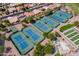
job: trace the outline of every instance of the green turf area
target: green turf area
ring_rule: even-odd
[[[4,51],[4,46],[0,46],[0,53],[3,53]]]
[[[79,44],[79,40],[74,43],[78,45]]]
[[[75,35],[77,34],[77,32],[73,32],[73,33],[68,35],[67,37],[70,38]]]
[[[73,29],[71,30],[70,30],[64,33],[66,35],[74,31]]]
[[[69,6],[70,6],[75,14],[79,14],[79,4],[77,3],[67,3],[64,5]]]
[[[79,35],[76,36],[71,39],[73,41],[74,41],[79,38]]]
[[[61,33],[62,32],[74,26],[73,24],[68,24],[60,28]]]

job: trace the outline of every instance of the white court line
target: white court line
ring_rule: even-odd
[[[65,33],[71,30],[73,30],[73,28],[71,28],[69,29],[64,31],[63,33]]]
[[[74,33],[77,33],[76,36],[78,33],[74,31],[65,36],[68,36]],[[73,37],[73,36],[72,35],[72,37]]]
[[[71,39],[77,36],[78,35],[79,35],[79,34],[76,35],[74,35],[74,36],[69,39]]]
[[[77,42],[79,39],[79,38],[74,41],[75,42]]]

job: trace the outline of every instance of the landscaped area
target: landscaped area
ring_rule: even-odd
[[[68,24],[66,25],[61,27],[60,30],[62,32],[74,26],[73,24]]]
[[[47,44],[44,46],[43,46],[39,44],[36,45],[36,50],[34,51],[34,55],[37,56],[42,56],[52,54],[56,53],[55,52],[55,48],[52,44],[51,46],[49,43]]]

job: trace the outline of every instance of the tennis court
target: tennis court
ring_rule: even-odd
[[[74,43],[77,45],[79,45],[79,32],[74,28],[69,28],[71,29],[66,30],[63,32],[66,36],[67,37]]]
[[[43,22],[39,20],[35,23],[34,22],[34,26],[41,30],[41,31],[45,32],[49,32],[52,28],[48,26]]]
[[[44,38],[41,33],[38,32],[38,31],[31,27],[26,27],[28,28],[23,29],[23,33],[27,36],[28,36],[31,41],[36,44],[43,40]]]
[[[72,15],[66,12],[59,10],[60,11],[56,11],[53,15],[49,16],[51,17],[58,21],[63,23],[67,21],[68,21],[68,18],[69,20],[72,16]]]
[[[24,55],[25,54],[35,46],[33,45],[32,42],[31,43],[27,37],[25,37],[25,35],[21,32],[17,32],[17,33],[12,35],[11,37],[12,41],[21,54]]]
[[[68,19],[72,17],[72,15],[66,12],[60,10],[55,13],[59,15],[64,15],[62,17],[66,19]]]
[[[58,26],[59,24],[59,23],[55,21],[51,18],[47,17],[45,17],[41,19],[41,22],[43,22],[49,26],[50,27],[54,28]]]
[[[48,17],[44,17],[40,20],[38,21],[33,25],[35,26],[39,29],[44,32],[48,32],[52,30],[52,29],[57,27],[57,26],[60,24],[52,19],[53,18]]]

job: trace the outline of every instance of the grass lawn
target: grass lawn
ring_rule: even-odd
[[[4,46],[0,46],[0,53],[3,53],[4,51]]]
[[[62,26],[60,29],[61,33],[62,32],[74,26],[73,24],[67,24],[69,25]]]

